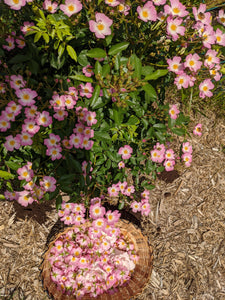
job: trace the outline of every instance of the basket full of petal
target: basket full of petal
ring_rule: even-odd
[[[60,213],[62,219],[73,217],[79,216],[81,223],[67,228],[62,232],[58,234],[55,238],[49,245],[48,249],[45,253],[41,267],[41,275],[43,282],[43,286],[54,300],[96,299],[115,300],[131,299],[138,294],[140,294],[149,280],[151,274],[153,257],[151,248],[148,244],[147,238],[142,235],[141,231],[130,222],[120,219],[120,214],[116,211],[110,211],[106,212],[104,207],[99,202],[90,207],[89,218],[85,219],[82,215],[83,208],[82,204],[66,203]],[[66,207],[69,207],[70,214]],[[62,211],[65,213],[62,217]]]

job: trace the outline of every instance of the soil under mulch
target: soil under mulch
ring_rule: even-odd
[[[156,188],[150,192],[151,215],[142,219],[142,231],[147,237],[154,250],[154,262],[152,276],[142,294],[135,299],[138,300],[225,300],[225,176],[225,121],[218,120],[212,114],[209,118],[199,117],[196,123],[203,123],[203,137],[193,137],[190,141],[193,146],[193,164],[175,176],[172,180],[164,178],[164,173],[156,181]],[[58,219],[51,203],[36,213],[36,219],[32,216],[32,211],[28,210],[25,219],[24,214],[19,215],[16,204],[8,201],[0,201],[0,299],[29,300],[42,300],[49,299],[47,293],[43,290],[39,268],[42,261],[42,256],[46,248],[46,241]],[[59,230],[61,225],[58,222]]]

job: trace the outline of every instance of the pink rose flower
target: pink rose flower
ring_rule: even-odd
[[[22,6],[25,6],[26,4],[26,0],[16,0],[18,1],[12,0],[4,0],[4,3],[10,6],[10,8],[16,10],[20,10]]]
[[[196,125],[193,131],[193,134],[196,135],[201,136],[202,134],[202,123],[201,125],[200,123]]]
[[[82,8],[82,5],[80,1],[76,0],[66,0],[65,3],[60,5],[60,9],[69,17],[70,17],[74,14],[79,12]]]
[[[90,20],[89,23],[89,28],[91,32],[95,33],[96,37],[98,38],[102,38],[104,39],[106,35],[110,35],[111,34],[111,30],[110,27],[113,23],[113,21],[104,14],[102,13],[96,13],[95,15],[96,21]]]
[[[133,150],[129,145],[125,145],[125,146],[120,148],[118,152],[118,154],[121,154],[122,155],[122,159],[128,159],[130,158],[133,151]]]

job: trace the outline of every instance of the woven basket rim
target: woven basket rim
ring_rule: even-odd
[[[127,284],[115,289],[119,291],[112,295],[107,293],[102,294],[95,298],[93,298],[87,295],[82,298],[82,300],[89,300],[93,299],[98,300],[111,300],[115,299],[122,300],[133,299],[138,295],[142,293],[149,281],[151,276],[153,264],[152,265],[153,257],[153,251],[151,245],[148,244],[148,240],[141,232],[141,230],[128,221],[120,219],[117,223],[116,226],[120,228],[123,235],[127,239],[133,242],[137,255],[141,256],[138,262],[135,267],[134,271],[131,276],[131,279],[127,283]],[[43,255],[43,260],[40,267],[41,277],[44,288],[52,299],[59,300],[74,300],[77,298],[74,296],[68,296],[57,290],[56,284],[51,281],[50,276],[50,272],[51,268],[49,263],[47,259],[51,249],[54,243],[58,238],[77,226],[71,226],[60,232],[55,236],[54,240],[50,242],[48,248]],[[141,282],[137,279],[141,276]],[[88,225],[89,221],[86,225],[87,227]]]

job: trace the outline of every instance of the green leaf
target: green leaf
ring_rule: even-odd
[[[47,45],[49,42],[49,35],[47,33],[43,33],[43,37]]]
[[[90,101],[90,106],[93,110],[96,106],[98,104],[100,103],[97,103],[98,97],[99,99],[100,90],[100,86],[98,85],[96,85]]]
[[[96,61],[95,66],[94,72],[96,76],[98,74],[102,75],[102,67],[100,63],[98,62],[100,61]]]
[[[78,63],[82,66],[84,67],[88,65],[89,63],[86,55],[86,51],[84,52],[85,51],[81,51],[78,57]]]
[[[120,210],[122,210],[123,209],[125,204],[124,200],[123,200],[119,203],[118,208]]]
[[[55,199],[56,197],[59,193],[59,189],[57,187],[55,191],[50,193],[49,198],[49,200]]]
[[[154,88],[151,84],[148,83],[144,85],[142,89],[154,100],[158,99],[157,98],[157,94]]]
[[[104,139],[98,141],[101,142],[101,146],[103,150],[107,151],[109,146],[109,141],[103,140]]]
[[[124,116],[122,111],[120,110],[114,109],[112,110],[113,114],[112,115],[113,119],[117,125],[120,125],[122,123],[123,119]]]
[[[117,133],[112,136],[112,140],[113,142],[117,140],[118,138],[118,134]]]
[[[98,145],[96,144],[98,143],[94,143],[93,148],[92,146],[92,150],[94,153],[101,152],[102,152],[102,147]]]
[[[153,73],[146,76],[145,79],[146,80],[155,80],[161,77],[166,75],[168,72],[168,70],[166,69],[160,69],[162,70],[157,70]]]
[[[152,74],[154,70],[154,67],[150,66],[142,66],[142,70],[141,74],[145,76]]]
[[[51,52],[50,57],[50,63],[53,68],[60,69],[64,64],[65,60],[65,56],[62,56],[61,58],[57,56],[56,58],[53,52],[52,54]]]
[[[103,65],[102,70],[102,76],[105,77],[106,77],[106,74],[107,76],[110,72],[110,68],[109,64],[105,64],[107,65]]]
[[[34,37],[34,43],[35,43],[42,37],[42,33],[41,32],[37,32]]]
[[[68,77],[75,80],[78,80],[84,82],[88,82],[92,83],[93,81],[93,79],[85,76],[86,75],[82,75],[76,74],[78,75],[72,75]]]
[[[147,131],[147,135],[150,139],[150,137],[153,137],[154,132],[154,128],[153,127],[149,127],[151,128]]]
[[[97,109],[103,107],[108,103],[104,102],[103,101],[102,97],[98,97],[97,101],[95,103],[94,107],[92,108]]]
[[[72,187],[71,187],[67,185],[61,185],[60,187],[61,191],[67,194],[69,194],[73,192],[73,191]]]
[[[109,49],[108,54],[111,55],[115,55],[124,50],[128,48],[126,47],[128,47],[130,43],[128,42],[123,42],[119,43],[115,45],[114,45]]]
[[[107,132],[103,131],[95,131],[94,134],[94,139],[97,140],[102,141],[102,140],[107,142],[111,142],[111,138],[109,134]]]
[[[113,34],[113,28],[111,28],[111,34],[106,37],[105,40],[107,46],[109,46],[111,43],[114,35]]]
[[[115,177],[114,178],[115,183],[117,181],[122,181],[124,176],[123,175],[122,173],[117,173]]]
[[[44,195],[44,199],[45,201],[49,201],[50,197],[49,193],[45,193]]]
[[[155,188],[155,185],[149,184],[147,183],[149,182],[143,181],[141,185],[146,189],[149,190],[151,190]]]
[[[175,126],[176,122],[176,120],[171,118],[169,118],[168,123],[169,128],[171,129]]]
[[[154,167],[151,160],[147,160],[146,164],[145,167],[146,165],[146,170],[147,174],[151,174],[150,173],[154,168]]]
[[[0,49],[0,56],[5,56],[3,49]]]
[[[158,129],[162,129],[162,130],[166,129],[166,126],[165,125],[161,123],[156,123],[158,124],[154,124],[153,127],[153,128]]]
[[[10,181],[7,181],[6,183],[7,189],[11,192],[15,191],[14,190],[12,186]],[[12,175],[12,174],[11,173],[11,175]]]
[[[105,161],[106,159],[103,157],[101,157],[97,159],[95,165],[97,166],[102,165]]]
[[[58,211],[61,207],[62,201],[62,197],[60,194],[56,199],[56,208]]]
[[[5,163],[10,169],[14,170],[18,170],[21,166],[21,165],[15,162],[9,161],[5,161]]]
[[[101,131],[106,131],[110,130],[111,127],[106,121],[102,120],[101,122],[101,126],[99,127],[101,127]]]
[[[112,164],[111,160],[107,160],[105,165],[107,169],[110,169]]]
[[[56,33],[60,41],[63,41],[62,33],[61,30],[56,30]]]
[[[164,143],[165,141],[165,137],[161,131],[155,131],[154,133],[155,137],[159,140],[160,143]]]
[[[73,47],[69,45],[68,44],[66,48],[68,53],[71,58],[77,62],[77,56],[76,52],[73,48]]]
[[[106,151],[106,154],[110,160],[115,162],[119,162],[119,161],[121,158],[118,154],[114,152]]]
[[[76,178],[78,176],[74,173],[72,174],[68,174],[62,175],[58,181],[59,184],[64,184],[73,182]]]
[[[181,112],[178,117],[175,121],[176,121],[176,125],[188,125],[189,121],[190,121],[190,117],[188,116],[184,116]]]
[[[160,166],[155,170],[158,172],[163,172],[165,168],[164,166]]]
[[[145,111],[142,107],[138,106],[134,106],[133,109],[136,113],[138,117],[143,117],[143,116],[145,113]]]
[[[128,125],[136,125],[140,123],[140,121],[136,116],[132,115],[131,117],[130,115],[129,121],[128,119],[127,123],[124,124]]]
[[[14,179],[15,176],[12,174],[6,171],[4,171],[0,170],[0,178],[2,178],[6,180],[13,179]]]
[[[110,99],[108,92],[106,88],[104,88],[102,89],[104,98],[108,99],[109,101]]]
[[[103,49],[99,48],[94,48],[90,50],[89,50],[86,55],[89,57],[94,58],[105,58],[107,54],[106,53]]]
[[[136,78],[140,79],[141,78],[141,74],[142,66],[141,61],[134,53],[130,58],[131,64],[134,66],[134,70],[133,77]]]
[[[30,57],[26,55],[21,55],[19,54],[15,56],[9,60],[9,63],[13,64],[16,63],[21,63],[29,60],[30,58]]]
[[[82,174],[82,168],[80,162],[75,159],[70,153],[69,156],[68,156],[66,161],[68,165],[69,164],[73,169],[73,171],[77,172],[78,173]]]
[[[36,74],[40,71],[40,67],[39,63],[38,63],[32,59],[32,61],[31,59],[28,63],[29,69],[32,73],[33,74],[38,75]]]
[[[61,57],[63,54],[65,49],[65,45],[66,44],[62,43],[59,45],[58,52],[59,57]]]
[[[147,129],[149,124],[149,121],[147,119],[143,118],[141,120],[144,126],[143,130],[144,129]]]
[[[181,128],[172,128],[171,131],[175,134],[179,136],[184,136],[185,134],[185,130]]]
[[[53,46],[55,50],[58,49],[60,42],[60,40],[57,40],[55,41]]]
[[[130,159],[130,162],[134,165],[136,165],[136,163],[137,165],[136,158],[132,156]]]
[[[39,13],[42,19],[46,20],[43,10],[39,9]]]
[[[27,31],[25,34],[25,38],[26,37],[30,35],[36,34],[37,31],[33,30],[29,30],[31,31]],[[37,30],[40,30],[38,27]],[[33,26],[30,27],[33,28]]]
[[[117,54],[115,57],[114,69],[117,71],[119,70],[121,63],[120,65],[120,61],[121,57],[120,54]]]
[[[98,0],[98,5],[100,5],[100,3],[104,0]]]

